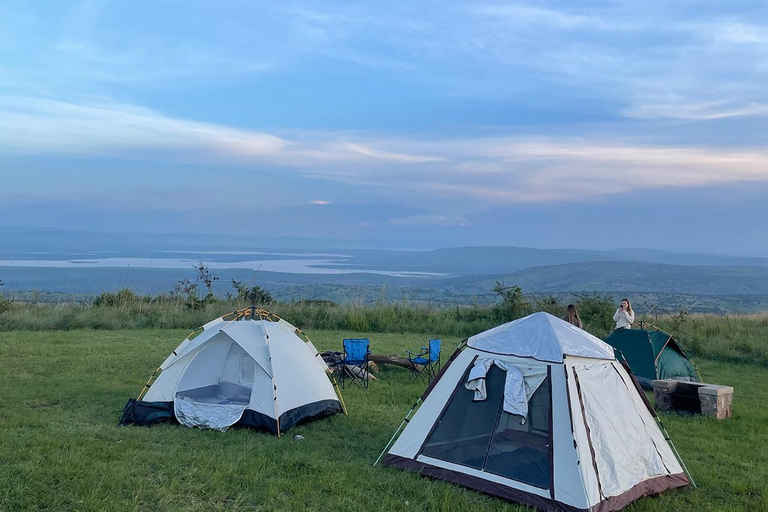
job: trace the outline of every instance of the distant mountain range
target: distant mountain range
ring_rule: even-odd
[[[768,308],[768,258],[677,253],[645,249],[623,249],[608,251],[506,247],[463,247],[424,251],[325,247],[321,259],[304,267],[313,272],[334,269],[353,273],[333,274],[270,272],[244,268],[215,268],[217,262],[226,267],[253,257],[269,261],[318,259],[316,246],[309,249],[280,240],[268,244],[262,240],[230,236],[215,236],[115,234],[0,228],[0,261],[31,260],[78,261],[107,253],[125,258],[147,258],[157,262],[169,257],[208,262],[220,280],[216,282],[217,292],[223,294],[229,287],[229,279],[240,279],[260,284],[284,299],[323,298],[341,302],[352,300],[378,300],[385,294],[388,300],[408,299],[448,304],[467,304],[489,302],[495,299],[491,289],[496,281],[518,285],[527,293],[565,296],[592,292],[640,297],[646,301],[704,311],[753,311]],[[138,268],[129,264],[122,268],[58,268],[9,266],[0,266],[0,278],[5,284],[4,293],[34,290],[88,294],[128,287],[142,293],[168,292],[179,279],[196,277],[190,265],[183,268]],[[372,272],[405,272],[430,273],[432,277],[397,277]]]
[[[679,293],[701,295],[746,294],[768,294],[768,267],[732,266],[690,266],[627,262],[587,262],[559,265],[551,265],[529,268],[514,273],[490,276],[457,278],[449,281],[447,288],[489,290],[497,280],[516,284],[524,289],[539,293],[593,291],[609,291],[622,290],[661,293]]]
[[[683,266],[741,266],[768,267],[768,258],[723,256],[719,255],[675,253],[648,249],[622,249],[610,251],[595,251],[564,249],[542,249],[511,247],[462,247],[419,252],[413,251],[354,251],[349,263],[358,268],[365,269],[387,270],[406,268],[413,271],[436,272],[454,275],[484,275],[510,273],[530,268],[557,265],[592,262],[641,262]]]

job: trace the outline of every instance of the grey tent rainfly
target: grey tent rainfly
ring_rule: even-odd
[[[167,358],[157,370],[161,372],[152,383],[153,375],[138,400],[129,400],[120,423],[146,425],[164,421],[177,421],[185,426],[224,430],[234,425],[263,429],[278,435],[297,423],[325,417],[344,410],[343,400],[334,381],[329,380],[328,368],[310,341],[293,325],[266,311],[256,308],[246,308],[213,320],[192,333]]]
[[[451,358],[424,394],[421,404],[383,460],[384,465],[414,471],[423,475],[456,483],[479,491],[546,510],[606,512],[617,510],[642,497],[693,483],[629,369],[615,358],[612,346],[548,313],[537,313],[471,337]]]

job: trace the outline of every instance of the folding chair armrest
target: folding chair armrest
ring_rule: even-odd
[[[408,357],[409,361],[413,362],[416,358],[423,358],[426,356],[428,356],[429,352],[425,352],[423,351],[419,353],[414,353],[407,350],[405,351],[408,353]]]

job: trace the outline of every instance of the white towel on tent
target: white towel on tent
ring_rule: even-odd
[[[475,391],[473,401],[482,401],[487,398],[486,381],[486,375],[493,363],[498,367],[506,372],[503,406],[503,410],[507,413],[522,416],[522,423],[524,423],[528,413],[528,402],[532,396],[547,376],[547,365],[538,365],[527,367],[521,367],[498,359],[482,358],[476,361],[470,373],[465,388]]]
[[[487,397],[485,378],[488,371],[493,363],[492,359],[483,358],[477,360],[470,372],[467,383],[465,385],[466,388],[474,391],[474,396],[473,401],[484,401]]]

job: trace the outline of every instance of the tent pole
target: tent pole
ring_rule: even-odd
[[[408,412],[403,420],[392,437],[387,444],[373,465],[375,467],[393,442],[404,425],[410,421],[409,417],[411,414],[421,401],[421,397],[419,397]]]
[[[658,425],[664,435],[665,439],[668,443],[672,449],[678,461],[681,465],[685,473],[691,484],[694,489],[699,489],[692,477],[688,469],[671,439],[668,433],[660,419],[656,416],[655,418]]]
[[[150,387],[150,384],[152,380],[161,369],[159,366],[152,374],[145,385],[140,392],[137,398],[138,401],[140,401],[142,397]]]
[[[687,357],[687,353],[685,353],[687,360],[690,362],[694,369],[698,377],[700,382],[704,382],[697,366],[693,360]]]

